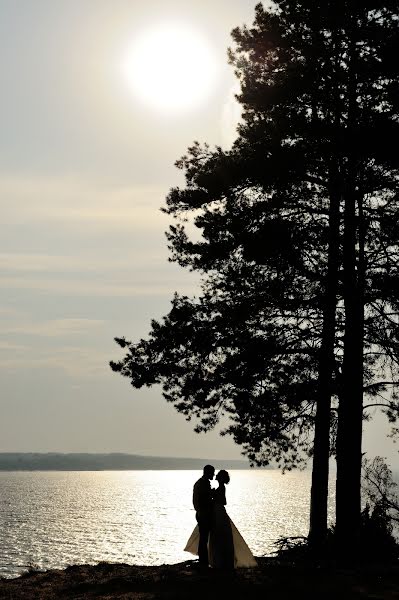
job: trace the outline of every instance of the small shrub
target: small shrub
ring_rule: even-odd
[[[399,546],[393,534],[393,529],[392,520],[388,511],[384,503],[377,501],[372,509],[368,503],[362,512],[361,517],[360,546],[361,556],[362,562],[391,562],[397,560],[399,556]]]

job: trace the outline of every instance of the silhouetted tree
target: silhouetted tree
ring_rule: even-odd
[[[342,110],[340,128],[342,160],[343,217],[344,221],[343,241],[342,290],[345,324],[341,390],[338,417],[336,519],[337,534],[342,548],[351,553],[350,540],[356,540],[360,525],[360,494],[363,399],[365,380],[370,373],[365,373],[364,368],[376,367],[376,359],[370,359],[370,352],[376,351],[390,361],[393,372],[397,371],[397,355],[395,343],[387,344],[379,337],[370,336],[374,329],[372,321],[377,322],[380,332],[391,328],[390,320],[397,321],[397,300],[391,301],[382,288],[375,285],[376,278],[397,285],[397,266],[392,270],[392,258],[398,255],[398,231],[391,230],[390,239],[381,237],[381,225],[398,213],[398,163],[396,154],[389,148],[398,132],[398,66],[392,61],[398,46],[397,26],[399,14],[398,2],[341,2],[337,8],[340,15],[339,69],[341,82],[340,89]],[[376,232],[380,249],[375,252]],[[388,251],[381,257],[380,250],[384,248]],[[395,374],[393,381],[398,382]]]
[[[376,455],[372,460],[363,458],[362,471],[362,492],[363,498],[372,509],[379,506],[387,513],[389,520],[399,523],[399,496],[397,491],[398,485],[394,480],[392,472],[388,465],[382,457]]]
[[[269,12],[258,7],[254,28],[235,32],[241,52],[234,58],[242,84],[241,101],[245,104],[244,124],[239,133],[255,146],[260,140],[280,129],[282,121],[290,124],[291,144],[296,145],[303,154],[292,159],[306,162],[308,180],[319,183],[319,192],[329,198],[329,263],[324,290],[323,334],[320,351],[318,408],[316,420],[312,491],[311,527],[315,524],[315,537],[324,536],[326,512],[329,401],[332,379],[335,312],[336,308],[340,203],[343,216],[341,280],[342,284],[338,298],[342,298],[344,317],[343,364],[340,388],[339,427],[338,434],[337,529],[345,538],[354,537],[360,522],[360,479],[363,390],[377,364],[374,356],[381,355],[380,365],[388,359],[393,370],[392,385],[397,383],[397,348],[392,333],[397,327],[397,304],[394,293],[385,299],[381,279],[397,291],[397,227],[393,225],[397,211],[397,157],[392,149],[397,130],[398,71],[396,62],[398,2],[293,2],[288,0],[276,3],[281,11],[278,18],[278,28],[288,48],[290,71],[288,75],[282,63],[284,54],[272,24],[276,22]],[[312,151],[316,151],[323,167],[317,180],[312,170]],[[381,219],[391,222],[390,239],[381,240]],[[397,406],[395,401],[389,403],[389,418],[396,418]],[[380,243],[378,252],[374,253],[376,230]],[[366,350],[367,373],[362,372]],[[288,84],[279,85],[286,74]],[[368,322],[363,321],[365,305]],[[276,152],[276,162],[283,157]]]
[[[335,89],[330,80],[320,80],[316,96],[309,95],[309,86],[313,86],[320,66],[314,57],[313,39],[304,41],[299,53],[297,48],[298,30],[291,33],[284,18],[258,8],[254,30],[233,32],[238,47],[236,65],[243,84],[244,122],[240,137],[231,153],[214,152],[194,146],[179,165],[186,169],[187,190],[173,190],[168,199],[168,212],[174,214],[204,209],[204,214],[196,219],[196,225],[202,229],[206,244],[193,244],[189,242],[181,225],[171,229],[170,238],[175,257],[182,265],[209,272],[224,269],[228,263],[232,303],[237,302],[238,295],[230,282],[242,279],[241,271],[245,268],[250,275],[243,293],[246,302],[254,281],[252,273],[256,264],[265,289],[260,288],[258,295],[251,293],[257,303],[251,314],[256,320],[252,328],[258,341],[262,333],[271,347],[272,331],[261,329],[260,311],[278,324],[280,337],[287,335],[292,345],[295,332],[300,344],[289,348],[289,362],[284,356],[281,343],[275,346],[274,355],[279,383],[270,384],[265,373],[271,373],[270,354],[264,354],[257,374],[256,389],[277,390],[266,406],[264,396],[255,395],[257,412],[254,403],[240,401],[239,421],[229,430],[246,449],[252,449],[250,457],[260,465],[280,456],[285,465],[294,466],[299,459],[296,427],[306,419],[306,434],[313,426],[316,398],[318,407],[317,420],[320,433],[316,440],[315,465],[316,476],[312,487],[313,505],[313,531],[327,528],[327,493],[329,446],[330,402],[334,361],[334,333],[337,279],[337,233],[339,225],[339,193],[336,182],[337,158],[330,138],[322,135],[317,95],[324,86],[324,98],[328,99],[332,116]],[[295,401],[296,411],[284,412],[284,420],[291,433],[288,446],[286,430],[278,422],[278,429],[286,434],[275,447],[270,408],[262,419],[260,412],[273,403],[275,412],[287,395]],[[289,386],[284,394],[281,388],[291,379],[283,376],[283,359],[298,379],[306,376],[303,386],[307,391],[305,410],[298,389]],[[249,342],[235,330],[232,342],[245,353]],[[248,366],[241,383],[246,401],[251,387]],[[250,42],[256,55],[244,58]],[[312,375],[302,365],[307,353]],[[262,53],[275,56],[266,70],[267,58]],[[278,243],[291,253],[284,257]],[[328,253],[328,242],[335,245],[335,251]],[[248,351],[246,364],[250,365],[253,355]],[[336,200],[330,204],[329,191]],[[252,86],[247,90],[245,76]],[[295,353],[302,359],[295,364]],[[212,381],[212,387],[218,387],[218,381]],[[249,331],[248,322],[244,320],[244,327]],[[291,461],[286,462],[289,448]],[[283,303],[288,294],[291,301]],[[333,226],[327,229],[329,218]],[[267,302],[272,305],[267,314]],[[307,452],[312,452],[308,441]],[[234,258],[235,272],[231,267]]]
[[[399,554],[399,546],[394,534],[394,523],[399,523],[399,498],[397,492],[397,485],[393,479],[391,470],[382,457],[377,456],[370,460],[363,457],[362,470],[362,499],[366,503],[361,515],[361,551],[365,561],[376,562],[396,562]]]
[[[302,98],[287,98],[270,107],[275,124],[273,135],[263,134],[256,146],[242,136],[230,154],[194,145],[178,165],[186,170],[187,186],[186,190],[171,190],[167,203],[169,214],[177,215],[199,212],[194,222],[202,231],[204,242],[191,243],[182,224],[171,227],[169,238],[174,257],[179,263],[208,274],[203,286],[206,292],[197,304],[185,301],[184,314],[178,313],[182,323],[190,305],[189,329],[184,344],[176,344],[176,320],[172,331],[169,319],[162,326],[153,323],[153,335],[149,342],[130,350],[128,362],[113,365],[129,377],[134,366],[136,383],[138,362],[143,369],[152,361],[161,364],[151,351],[164,328],[169,332],[162,339],[172,343],[174,355],[168,366],[181,364],[174,347],[187,353],[187,344],[192,344],[194,316],[204,313],[200,318],[209,329],[205,339],[212,341],[211,349],[201,338],[202,355],[194,355],[177,383],[173,397],[167,389],[168,396],[183,412],[207,415],[201,427],[214,423],[217,409],[223,408],[238,420],[229,429],[254,462],[266,465],[272,457],[290,467],[303,460],[298,451],[304,442],[298,444],[297,427],[308,434],[313,425],[322,313],[320,309],[321,281],[326,265],[320,257],[327,246],[328,201],[319,192],[318,187],[324,180],[324,166],[313,146],[308,161],[302,159],[308,142],[296,146],[292,141],[292,120],[296,118],[303,129],[307,119]],[[287,72],[278,85],[291,88],[290,73],[294,70],[286,54]],[[218,352],[222,367],[204,367],[208,353],[214,363],[213,351]],[[218,310],[224,319],[217,315],[216,342],[211,335],[212,310]],[[217,392],[227,378],[229,385],[217,402]],[[171,386],[170,372],[162,371],[164,385]],[[286,42],[279,31],[280,51],[287,53]],[[206,371],[208,386],[201,402]],[[287,120],[285,109],[291,110],[292,119]],[[155,376],[155,365],[147,374]],[[235,407],[225,408],[230,399]],[[194,381],[189,387],[186,380]]]
[[[349,2],[279,1],[271,11],[257,5],[254,26],[233,31],[236,47],[230,56],[240,80],[243,121],[231,152],[194,145],[177,165],[185,171],[187,187],[170,191],[165,211],[176,219],[168,235],[173,260],[202,274],[202,294],[194,299],[175,296],[170,314],[160,323],[154,321],[149,338],[134,344],[118,338],[119,345],[129,348],[126,357],[111,368],[130,378],[135,387],[161,383],[165,397],[189,418],[198,418],[197,431],[212,428],[223,413],[232,418],[227,430],[255,464],[267,464],[271,459],[289,468],[300,465],[306,455],[313,454],[311,535],[319,545],[327,531],[327,499],[330,417],[336,430],[335,411],[330,411],[331,396],[339,397],[337,512],[337,531],[347,540],[355,536],[360,522],[360,455],[364,389],[372,398],[397,384],[397,260],[398,246],[397,207],[397,165],[386,143],[393,140],[397,130],[397,67],[392,59],[397,42],[395,27],[396,3],[364,2],[360,8]],[[397,417],[396,397],[382,402],[392,421]],[[201,240],[190,239],[191,221],[201,232]],[[375,379],[380,369],[392,371],[392,378]],[[315,426],[314,449],[310,435]]]
[[[319,199],[324,199],[328,224],[327,267],[320,274],[322,278],[319,299],[322,316],[322,328],[318,358],[317,408],[315,418],[311,503],[310,536],[313,544],[319,546],[327,534],[327,511],[330,416],[330,408],[333,385],[335,334],[335,320],[338,284],[340,209],[342,190],[340,174],[342,160],[337,135],[341,119],[339,97],[339,73],[336,56],[337,40],[337,26],[331,18],[336,13],[332,3],[302,2],[277,2],[282,11],[277,19],[258,5],[254,26],[250,29],[236,30],[233,34],[238,44],[238,52],[232,58],[242,83],[241,100],[245,107],[245,124],[241,129],[241,136],[254,145],[258,143],[259,132],[275,135],[282,125],[286,134],[282,144],[290,146],[291,156],[274,150],[275,161],[291,160],[290,179],[295,173],[292,164],[299,166],[298,174],[303,184],[314,190]],[[313,257],[317,252],[317,241],[313,248]]]

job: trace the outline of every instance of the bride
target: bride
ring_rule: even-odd
[[[218,487],[213,493],[213,499],[212,520],[208,545],[210,566],[214,568],[230,569],[244,567],[256,567],[257,564],[255,559],[243,538],[228,515],[225,508],[226,502],[226,495],[225,486],[229,483],[230,479],[228,472],[224,470],[220,470],[216,477],[218,483]],[[198,526],[196,526],[188,541],[184,550],[198,556],[199,530]]]

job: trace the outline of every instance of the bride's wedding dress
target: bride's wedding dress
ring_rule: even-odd
[[[214,568],[248,568],[257,566],[257,562],[242,536],[228,515],[225,508],[226,503],[224,486],[215,490],[212,522],[208,545],[209,558],[210,566]],[[184,550],[198,556],[199,532],[198,524],[191,535]]]

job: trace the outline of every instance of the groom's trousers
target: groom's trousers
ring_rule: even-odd
[[[199,560],[199,564],[206,567],[209,565],[208,552],[208,541],[210,530],[210,515],[202,515],[196,512],[196,518],[198,523],[199,531],[199,545],[198,550]]]

